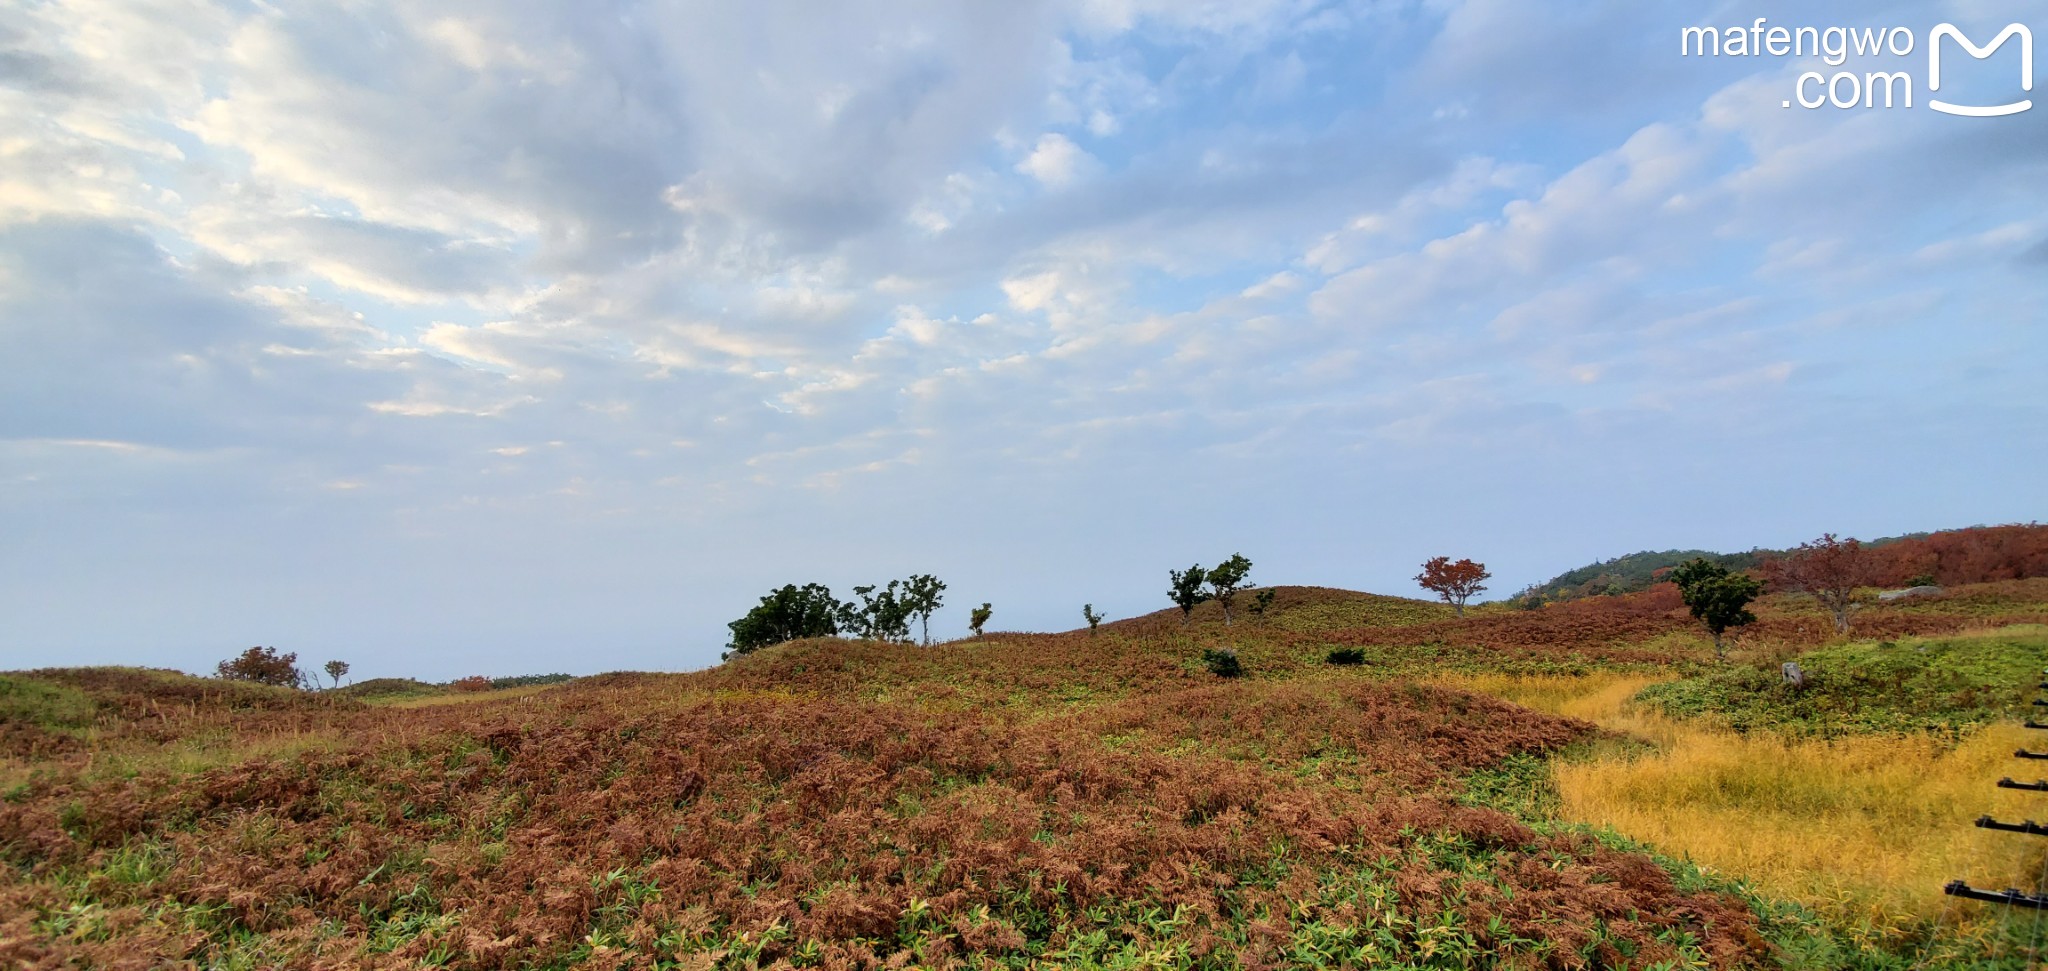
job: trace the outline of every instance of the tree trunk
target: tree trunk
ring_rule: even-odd
[[[1464,603],[1461,601],[1454,601],[1453,604],[1456,618],[1457,617],[1462,619]]]
[[[1711,632],[1717,659],[1725,658],[1723,634],[1722,632],[1715,631]]]

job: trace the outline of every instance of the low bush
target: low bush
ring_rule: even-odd
[[[1204,664],[1211,673],[1220,677],[1231,678],[1240,677],[1244,672],[1236,650],[1230,648],[1206,649],[1202,657]]]

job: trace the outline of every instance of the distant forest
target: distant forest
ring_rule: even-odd
[[[1931,533],[1915,533],[1869,541],[1863,545],[1873,552],[1880,585],[1903,586],[1922,581],[1945,585],[2048,576],[2048,525],[1979,526]],[[1531,604],[1637,592],[1662,581],[1669,570],[1696,557],[1736,571],[1753,569],[1767,559],[1786,554],[1785,550],[1753,549],[1747,552],[1723,553],[1700,550],[1643,551],[1575,569],[1521,590],[1514,599]]]

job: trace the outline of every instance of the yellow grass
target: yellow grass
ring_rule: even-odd
[[[1455,679],[1449,683],[1554,713],[1574,716],[1650,741],[1654,752],[1626,746],[1597,747],[1589,757],[1554,764],[1562,817],[1572,821],[1605,826],[1718,873],[1744,880],[1768,895],[1804,903],[1838,925],[1872,938],[1917,934],[1936,921],[1956,932],[1966,914],[1978,921],[1996,919],[1998,909],[1956,904],[1940,891],[1943,883],[1960,877],[1979,887],[2036,889],[2048,871],[2048,845],[2040,838],[1976,829],[1971,821],[1986,813],[2005,821],[2048,817],[2048,795],[1995,788],[1999,777],[2048,775],[2012,758],[2013,749],[2044,743],[2042,736],[2013,724],[1992,726],[1951,747],[1926,738],[1866,737],[1830,741],[1800,740],[1765,734],[1742,735],[1706,724],[1675,720],[1629,705],[1627,700],[1657,677],[1596,675],[1578,678],[1482,676]]]

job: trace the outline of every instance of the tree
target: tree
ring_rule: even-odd
[[[1764,574],[1781,588],[1811,594],[1832,616],[1837,633],[1846,634],[1850,628],[1849,615],[1859,606],[1855,599],[1857,589],[1873,582],[1873,560],[1859,541],[1854,538],[1839,540],[1829,532],[1817,540],[1802,543],[1785,557],[1768,560],[1762,565]]]
[[[348,673],[350,667],[348,663],[338,660],[330,660],[324,664],[324,672],[333,680],[334,686],[338,689],[340,679]]]
[[[1088,624],[1091,636],[1094,636],[1104,616],[1094,611],[1092,603],[1084,604],[1083,613],[1084,618]]]
[[[1232,606],[1238,593],[1252,586],[1245,581],[1253,563],[1237,552],[1207,572],[1207,579],[1211,597],[1222,606],[1226,627],[1232,623]]]
[[[278,654],[273,647],[252,647],[235,658],[217,664],[217,678],[286,687],[300,687],[307,681],[296,666],[297,653]]]
[[[1693,617],[1704,624],[1712,636],[1717,658],[1724,656],[1724,635],[1727,630],[1752,623],[1758,618],[1746,608],[1761,592],[1761,582],[1744,573],[1732,573],[1726,568],[1699,557],[1671,570],[1669,577],[1679,588],[1683,600]]]
[[[1423,572],[1415,578],[1421,586],[1438,594],[1443,601],[1454,606],[1457,616],[1461,617],[1467,600],[1472,596],[1487,589],[1482,583],[1492,575],[1484,569],[1484,565],[1465,558],[1454,562],[1445,556],[1438,556],[1423,564]]]
[[[1209,595],[1202,590],[1207,578],[1207,571],[1197,563],[1185,571],[1170,571],[1171,587],[1168,595],[1182,611],[1183,626],[1187,625],[1194,607],[1209,599]]]
[[[907,599],[903,581],[891,579],[886,586],[867,585],[854,587],[853,593],[861,600],[858,604],[849,601],[839,606],[839,622],[842,629],[864,639],[901,641],[908,638],[910,622],[913,612]]]
[[[1276,591],[1270,588],[1258,591],[1255,595],[1252,604],[1247,608],[1249,613],[1263,622],[1276,597]]]
[[[922,642],[926,647],[930,645],[929,628],[930,616],[943,605],[942,593],[947,588],[945,583],[930,575],[913,575],[904,585],[903,604],[909,615],[918,618],[921,624]]]
[[[802,638],[832,636],[838,633],[837,616],[842,606],[825,586],[811,582],[801,587],[789,584],[762,597],[759,604],[742,617],[728,625],[731,632],[728,654],[747,654],[764,647]]]
[[[990,603],[985,602],[978,607],[972,609],[970,617],[970,627],[975,637],[983,637],[983,627],[992,615],[992,607]]]

